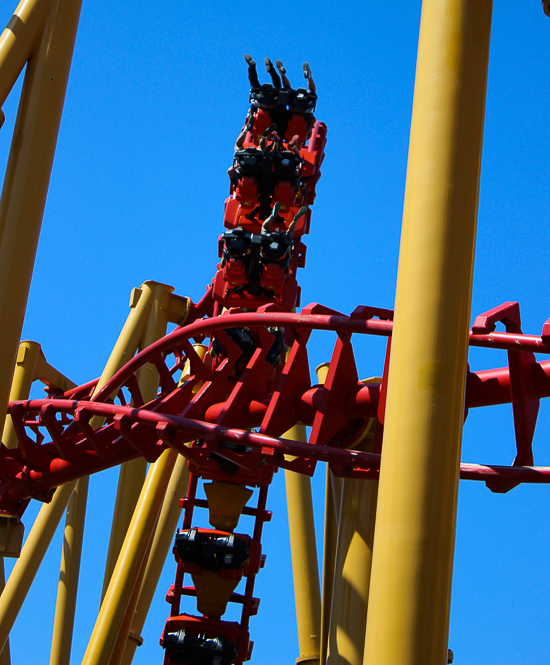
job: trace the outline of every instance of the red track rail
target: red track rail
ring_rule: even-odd
[[[282,454],[292,454],[309,462],[295,469],[310,474],[315,461],[328,461],[338,475],[374,477],[380,464],[378,455],[339,449],[332,444],[318,445],[280,439],[269,432],[251,433],[247,428],[260,427],[278,393],[255,394],[253,399],[245,398],[236,421],[245,419],[247,427],[229,427],[221,421],[228,402],[216,400],[214,387],[222,372],[210,370],[196,357],[188,340],[233,327],[264,328],[268,326],[286,327],[296,336],[300,330],[329,330],[340,333],[391,335],[392,323],[371,318],[363,319],[336,314],[316,314],[321,308],[315,304],[300,314],[277,312],[239,313],[202,320],[176,330],[134,357],[92,398],[87,398],[95,382],[70,391],[63,400],[57,398],[10,403],[9,409],[20,437],[18,449],[1,449],[0,506],[7,511],[19,510],[29,496],[48,501],[53,489],[63,483],[141,456],[153,461],[169,445],[193,460],[195,453],[182,444],[186,440],[206,438],[210,450],[219,454],[227,442],[258,448],[264,457],[276,465],[285,466]],[[466,408],[513,402],[509,367],[468,373]],[[340,417],[350,420],[377,416],[380,399],[381,384],[362,385],[356,381],[347,386],[339,403]],[[502,466],[462,464],[461,478],[490,481],[495,477],[516,482],[548,482],[550,472],[547,467]],[[155,363],[163,379],[161,391],[155,402],[138,407],[109,403],[109,396],[127,387],[133,392],[134,403],[140,404],[140,397],[135,388],[135,373],[147,362]],[[323,396],[330,392],[324,386],[308,386],[292,388],[292,424],[299,421],[314,427]],[[539,336],[507,333],[492,333],[484,335],[470,335],[475,346],[498,347],[514,351],[535,346],[539,352],[550,353],[550,346]],[[550,360],[532,364],[529,370],[529,391],[538,398],[550,396]],[[202,407],[203,418],[184,417],[190,401],[192,385],[209,376],[211,396]],[[179,389],[171,377],[176,370],[167,366],[166,359],[171,353],[176,357],[175,368],[180,368],[189,356],[195,367],[195,376]],[[87,424],[92,416],[103,416],[107,422],[94,431]],[[292,355],[283,368],[281,381],[287,380],[292,367]],[[237,388],[232,397],[234,404],[240,390],[246,394],[246,379]],[[333,357],[331,364],[334,371],[345,362],[341,357]],[[48,442],[42,433],[51,434]]]

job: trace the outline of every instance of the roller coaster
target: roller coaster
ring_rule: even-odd
[[[490,24],[490,1],[457,2],[457,16],[438,20],[439,0],[430,0],[424,9],[413,123],[395,323],[393,310],[359,304],[349,315],[315,302],[302,306],[297,270],[305,268],[306,244],[327,141],[327,126],[315,118],[317,95],[312,89],[266,84],[251,87],[248,111],[236,145],[214,276],[204,295],[195,300],[173,294],[170,287],[149,281],[131,293],[131,313],[102,376],[77,387],[47,364],[36,344],[25,342],[4,363],[13,379],[0,453],[0,544],[5,556],[21,556],[3,592],[5,609],[0,608],[0,635],[5,646],[16,605],[37,550],[21,551],[25,510],[33,498],[49,507],[40,535],[55,527],[68,503],[73,529],[78,532],[78,496],[88,475],[123,464],[116,509],[120,525],[112,536],[101,607],[83,664],[131,663],[159,573],[158,566],[172,547],[176,576],[166,595],[170,611],[160,638],[165,664],[239,665],[253,658],[253,620],[261,608],[253,587],[267,560],[262,548],[263,525],[272,519],[267,494],[275,472],[283,468],[287,482],[301,662],[358,663],[365,648],[365,663],[452,663],[447,639],[457,480],[483,481],[492,492],[505,493],[522,483],[550,483],[550,467],[535,466],[532,445],[541,398],[550,396],[550,360],[538,362],[534,354],[550,354],[550,318],[536,335],[523,333],[518,302],[506,302],[478,315],[468,331],[471,273]],[[70,68],[69,25],[74,38],[79,10],[71,0],[22,0],[0,40],[0,74],[19,72],[30,57],[27,75],[38,96],[53,63]],[[470,409],[500,404],[512,405],[517,451],[510,467],[459,462],[461,426]],[[327,466],[327,502],[322,596],[310,577],[315,575],[309,480],[321,461]],[[432,104],[455,109],[455,128],[423,126],[422,87],[432,85],[423,69],[442,69],[446,87]],[[379,376],[361,380],[352,343],[361,334],[387,338],[386,360]],[[22,225],[14,192],[31,176],[14,158],[7,166],[13,187],[2,194],[4,241]],[[32,98],[21,114],[32,138],[14,136],[14,145],[33,162],[47,149],[40,138],[43,106],[33,112]],[[508,366],[472,372],[466,364],[468,346],[507,350]],[[336,335],[331,360],[314,371],[307,356],[311,332],[319,330]],[[364,594],[358,600],[342,585],[343,559],[362,561],[356,573]],[[455,42],[458,54],[449,84],[448,63],[437,48],[441,37]],[[431,167],[446,173],[449,195],[440,199],[434,179],[418,175]],[[46,399],[28,399],[30,383],[39,376],[48,386]],[[335,621],[343,622],[354,646],[352,650],[330,632]],[[70,643],[72,622],[60,619],[58,644]],[[68,582],[64,613],[74,613],[75,584]],[[417,622],[431,622],[432,640],[421,640]],[[224,620],[229,603],[240,608],[240,621]],[[206,511],[210,528],[196,527],[198,510]],[[391,602],[396,577],[404,611]],[[405,429],[425,443],[402,445]],[[240,533],[240,517],[251,517],[251,533]],[[68,662],[70,648],[60,646],[57,663]],[[429,247],[433,261],[420,251],[418,237]],[[414,331],[418,309],[423,312],[421,331]],[[5,97],[14,82],[13,74],[0,91]],[[66,571],[78,565],[75,546]],[[145,482],[136,480],[146,464],[150,465]],[[448,144],[433,146],[429,134]],[[184,515],[173,540],[181,508]],[[366,607],[379,608],[373,618]]]

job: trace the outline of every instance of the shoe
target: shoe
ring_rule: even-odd
[[[248,64],[249,67],[255,67],[256,65],[255,61],[253,59],[250,54],[246,53],[245,52],[244,57],[245,59]]]
[[[284,66],[283,65],[282,61],[278,60],[276,60],[276,64],[278,71],[282,74],[286,74],[286,70]]]
[[[309,79],[311,75],[311,71],[308,62],[304,62],[303,66],[304,72],[304,78]]]
[[[266,69],[268,73],[272,73],[271,72],[273,68],[273,65],[271,61],[267,56],[265,59],[265,63]]]

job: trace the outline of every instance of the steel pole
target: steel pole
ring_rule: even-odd
[[[11,665],[11,658],[10,653],[9,638],[7,638],[3,648],[0,653],[0,665]],[[5,586],[5,577],[4,558],[0,556],[0,595],[3,591]]]
[[[322,588],[321,607],[320,642],[320,664],[326,663],[328,647],[329,631],[334,583],[335,568],[338,533],[338,514],[335,509],[333,482],[334,477],[327,464],[325,498],[325,518],[323,552]]]
[[[41,349],[40,344],[33,342],[25,341],[20,344],[17,354],[16,363],[9,395],[9,401],[23,400],[28,398],[35,375],[35,371]],[[2,443],[9,448],[17,448],[18,441],[11,416],[7,415],[5,419],[2,437]]]
[[[2,352],[0,359],[0,428],[3,428],[9,393],[30,285],[66,91],[82,0],[54,0],[40,38],[27,66],[19,108],[0,201],[0,229],[2,233],[0,245],[0,345]]]
[[[69,665],[71,652],[74,621],[82,548],[89,481],[87,476],[78,481],[70,499],[66,515],[60,570],[50,656],[50,665]]]
[[[296,663],[318,663],[320,656],[320,639],[321,605],[317,552],[310,478],[304,475],[285,470],[285,478],[292,562],[299,645],[299,656]],[[308,441],[305,426],[299,423],[282,436],[299,441]]]
[[[105,594],[137,502],[142,488],[147,469],[147,462],[141,458],[122,465],[120,471],[103,584],[102,595],[103,600]],[[148,313],[140,336],[137,342],[137,347],[142,350],[165,335],[169,318],[170,304],[170,296],[174,289],[170,286],[152,281],[147,281],[141,287],[142,294],[140,299],[145,298],[148,304]],[[149,363],[139,371],[137,377],[144,401],[148,402],[156,397],[158,388],[159,376],[155,367]]]
[[[25,543],[20,556],[12,570],[0,599],[0,648],[3,648],[40,565],[63,514],[76,483],[69,483],[58,488],[55,492],[51,502],[41,508]]]
[[[26,62],[30,56],[39,36],[49,10],[53,0],[21,0],[6,27],[0,36],[0,107],[2,107],[21,72]]]
[[[473,266],[491,22],[492,0],[423,0],[408,164],[388,389],[364,660],[367,665],[435,665],[446,662],[452,574]]]
[[[179,504],[179,499],[185,495],[189,481],[188,461],[181,455],[177,460],[165,495],[161,512],[148,559],[144,577],[132,621],[121,665],[131,665],[136,650],[141,641],[141,634],[164,564],[172,546],[176,529],[182,510]]]
[[[66,523],[54,624],[50,665],[67,665],[70,661],[81,555],[81,545],[87,505],[87,480],[81,479],[69,505]],[[98,391],[135,353],[146,326],[153,300],[153,291],[146,286],[147,282],[140,288],[132,290],[130,298],[130,312],[93,393]],[[101,417],[93,417],[89,424],[95,428],[100,427],[102,423]]]
[[[175,450],[166,450],[155,464],[151,465],[114,570],[81,665],[104,665],[108,663],[115,644],[145,557],[150,547],[163,499],[177,456]]]
[[[343,483],[341,510],[338,525],[338,532],[328,647],[326,663],[330,665],[361,665],[363,659],[371,567],[378,481],[346,478]],[[372,451],[372,440],[370,445],[364,451]]]

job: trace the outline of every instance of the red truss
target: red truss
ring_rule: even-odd
[[[153,463],[168,446],[187,457],[200,472],[215,474],[210,456],[214,453],[240,467],[244,484],[261,486],[270,483],[265,468],[286,467],[311,475],[317,461],[327,461],[338,476],[377,477],[380,455],[349,450],[361,433],[364,422],[378,414],[383,383],[363,385],[358,380],[351,343],[352,333],[391,337],[392,321],[377,319],[377,309],[360,307],[349,317],[315,304],[298,314],[271,311],[270,305],[254,313],[229,313],[180,328],[135,356],[94,397],[90,397],[96,382],[90,382],[59,397],[10,403],[9,409],[19,441],[16,449],[0,448],[0,510],[21,513],[30,497],[48,501],[58,485],[141,456]],[[550,394],[550,361],[536,362],[531,353],[550,353],[550,336],[523,335],[520,331],[495,332],[478,317],[470,335],[470,345],[509,350],[510,367],[468,373],[465,409],[512,402],[516,432],[517,454],[513,467],[461,464],[461,478],[483,480],[499,492],[509,488],[505,483],[550,482],[550,468],[532,466],[531,440],[537,411],[528,405]],[[209,354],[201,361],[188,340],[244,326],[256,332],[257,348],[238,378],[232,374],[232,363],[241,352],[236,346],[215,369]],[[325,385],[310,385],[307,343],[311,330],[330,330],[338,334]],[[157,399],[144,405],[135,374],[145,363],[154,363],[162,379]],[[287,359],[274,369],[264,358],[273,338],[267,327],[285,328],[291,346]],[[312,427],[308,444],[278,437],[299,421]],[[176,376],[189,359],[192,375],[179,387]],[[103,426],[93,429],[89,423],[93,415],[105,418]],[[251,449],[245,453],[234,452],[231,443]],[[286,463],[285,454],[299,458]],[[203,386],[195,394],[193,388],[200,382]],[[191,448],[184,444],[195,439]]]

